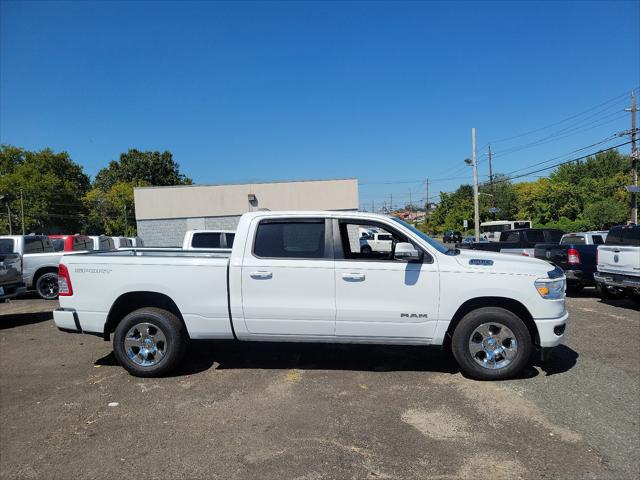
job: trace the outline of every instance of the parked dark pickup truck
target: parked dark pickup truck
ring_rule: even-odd
[[[608,232],[578,232],[564,235],[559,243],[544,243],[535,245],[535,257],[544,260],[548,261],[564,270],[567,280],[567,288],[575,292],[585,287],[594,285],[594,273],[597,269],[597,246],[603,244]]]
[[[529,256],[534,256],[534,251],[536,244],[548,242],[557,244],[564,233],[563,231],[554,229],[523,228],[503,231],[500,235],[500,241],[496,242],[480,242],[460,244],[456,244],[456,248],[468,248],[478,250],[491,251]]]

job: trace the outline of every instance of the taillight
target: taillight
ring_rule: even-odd
[[[581,263],[580,255],[578,251],[579,250],[577,250],[573,248],[570,248],[567,250],[568,260],[567,260],[569,264],[577,264]]]
[[[73,296],[73,290],[68,271],[67,267],[63,264],[59,264],[58,271],[58,292],[59,296]]]

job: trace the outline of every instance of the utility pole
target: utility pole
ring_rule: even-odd
[[[409,210],[411,213],[412,209],[412,194],[410,189],[409,191]]]
[[[125,224],[123,236],[127,236],[128,219],[127,216],[127,207],[125,202],[124,207],[124,218]]]
[[[425,216],[429,209],[429,180],[427,177],[425,180]]]
[[[394,194],[390,193],[390,205],[389,212],[392,212],[393,210],[393,195]]]
[[[23,192],[21,188],[20,193],[21,215],[22,227],[22,235],[25,235],[25,226],[24,213],[23,196]]]
[[[11,216],[11,212],[10,207],[8,202],[7,204],[8,223],[9,225],[9,235],[12,235],[12,231]]]
[[[478,173],[476,153],[476,129],[472,127],[472,157],[474,188],[474,213],[475,233],[475,237],[476,241],[480,241],[479,201],[478,180]]]
[[[376,201],[372,200],[371,207],[371,212],[374,213],[375,213],[375,202]]]
[[[638,221],[637,199],[638,193],[638,182],[637,173],[638,157],[639,155],[636,143],[636,139],[637,135],[636,130],[636,114],[637,110],[635,92],[631,91],[631,99],[632,103],[631,107],[624,110],[631,112],[631,149],[632,173],[631,200],[631,222],[637,225]]]
[[[490,187],[491,185],[492,194],[495,193],[494,190],[493,178],[492,161],[492,154],[491,145],[489,145],[488,148],[488,157],[489,173]]]

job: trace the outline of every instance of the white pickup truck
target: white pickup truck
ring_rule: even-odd
[[[622,295],[626,293],[635,298],[640,300],[640,225],[613,226],[607,236],[605,244],[597,246],[597,272],[593,274],[600,296],[605,299]]]
[[[481,379],[500,379],[516,375],[529,361],[534,348],[539,347],[545,353],[563,341],[568,314],[565,308],[565,278],[562,271],[541,260],[491,252],[450,250],[403,221],[375,214],[344,212],[252,212],[241,216],[231,254],[213,252],[150,250],[102,252],[62,257],[59,272],[60,308],[54,311],[55,324],[63,331],[97,334],[108,341],[112,333],[116,360],[134,376],[159,376],[174,368],[187,349],[188,339],[234,339],[243,341],[328,342],[385,344],[435,345],[449,347],[465,375]],[[359,252],[359,228],[364,225],[388,232],[394,237],[392,252]]]
[[[57,271],[60,258],[76,252],[55,251],[52,242],[47,236],[39,235],[17,235],[13,236],[0,236],[3,251],[12,251],[22,255],[23,265],[23,280],[27,289],[36,291],[41,298],[48,300],[54,300],[58,294]]]
[[[230,251],[233,245],[235,235],[235,231],[227,230],[188,230],[185,234],[182,247],[183,250],[205,250],[220,249]]]

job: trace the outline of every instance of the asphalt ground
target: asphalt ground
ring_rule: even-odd
[[[0,305],[0,478],[151,478],[288,479],[419,478],[449,479],[586,478],[633,479],[640,477],[640,310],[630,299],[604,303],[589,290],[567,301],[571,315],[566,346],[559,347],[547,363],[536,362],[518,379],[500,382],[479,382],[463,378],[451,357],[434,348],[210,342],[194,343],[181,370],[166,379],[138,379],[127,374],[114,360],[111,345],[96,337],[58,332],[50,318],[56,303],[30,298]]]

